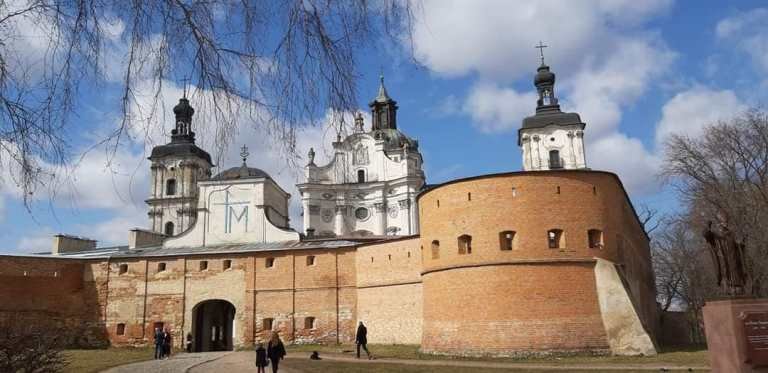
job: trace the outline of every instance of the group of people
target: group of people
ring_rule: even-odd
[[[167,359],[171,356],[172,336],[168,328],[163,329],[159,328],[156,328],[154,337],[155,347],[155,352],[154,359]]]
[[[285,357],[286,353],[285,347],[277,332],[272,332],[270,339],[265,348],[264,343],[258,343],[256,350],[256,359],[257,373],[266,373],[265,368],[271,364],[272,369],[272,373],[277,373],[280,361]],[[367,347],[367,329],[361,321],[357,329],[355,341],[356,343],[356,356],[359,360],[361,348],[366,352],[368,359],[373,359]],[[315,360],[319,360],[317,352],[314,352],[311,358]]]

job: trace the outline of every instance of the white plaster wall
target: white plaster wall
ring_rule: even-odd
[[[575,169],[586,168],[585,156],[583,146],[583,132],[577,124],[570,126],[550,126],[542,128],[538,128],[521,130],[521,148],[523,159],[523,166],[525,171],[536,170],[549,170],[549,152],[552,150],[558,150],[563,168],[568,169]]]

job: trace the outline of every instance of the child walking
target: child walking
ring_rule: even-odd
[[[259,343],[256,352],[256,359],[257,373],[266,373],[265,368],[268,364],[267,359],[267,352],[265,348],[263,343]]]

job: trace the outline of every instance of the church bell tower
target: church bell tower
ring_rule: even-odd
[[[196,182],[210,178],[212,165],[210,154],[195,145],[195,134],[191,127],[194,111],[185,95],[173,109],[176,121],[175,127],[171,132],[171,142],[160,146],[154,147],[149,158],[151,162],[151,177],[152,183],[149,197],[146,201],[149,207],[148,217],[151,230],[170,236],[175,236],[187,230],[195,223],[197,216],[198,187]]]
[[[570,113],[562,112],[557,98],[555,94],[555,75],[545,63],[542,51],[540,65],[534,78],[534,82],[538,95],[537,105],[535,115],[525,118],[518,132],[518,144],[522,149],[524,171],[531,171],[567,169],[587,169],[583,141],[584,129],[586,124],[582,122],[578,113]],[[537,47],[543,50],[546,46],[540,43]]]

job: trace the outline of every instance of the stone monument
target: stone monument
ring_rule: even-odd
[[[734,233],[724,225],[714,230],[711,221],[703,235],[708,244],[717,275],[717,282],[727,296],[725,299],[708,301],[703,308],[704,323],[712,371],[726,373],[768,372],[768,299],[756,299],[745,295],[748,281],[750,277],[744,266],[744,244],[738,241]]]

